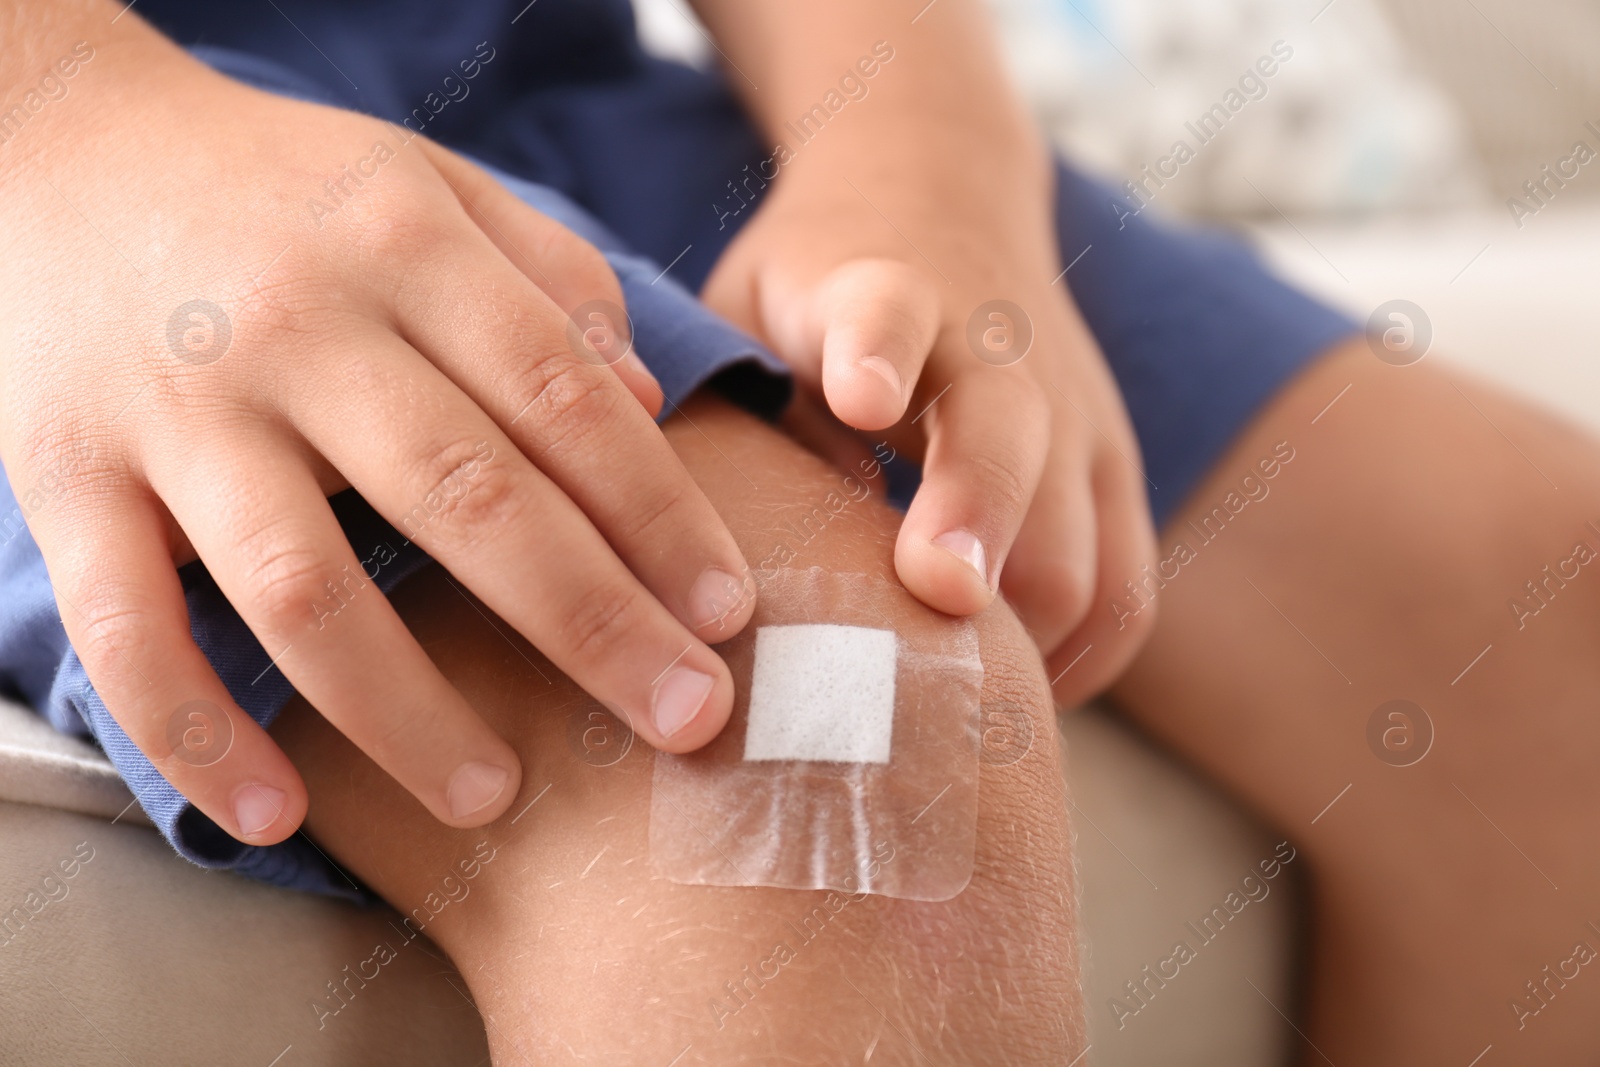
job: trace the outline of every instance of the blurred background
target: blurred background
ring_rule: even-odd
[[[1600,266],[1600,165],[1570,163],[1559,187],[1542,172],[1572,157],[1577,141],[1600,154],[1600,4],[1571,0],[989,0],[1016,82],[1061,152],[1119,185],[1155,165],[1180,139],[1199,149],[1151,198],[1156,214],[1204,219],[1248,230],[1285,274],[1363,319],[1386,300],[1409,299],[1428,317],[1433,351],[1600,426],[1600,328],[1587,312]],[[636,0],[642,38],[657,53],[705,66],[709,49],[680,0]],[[1293,54],[1203,147],[1186,127],[1219,102],[1277,41]],[[1546,205],[1529,197],[1523,183],[1546,180]],[[1515,196],[1536,213],[1515,215],[1507,202]]]

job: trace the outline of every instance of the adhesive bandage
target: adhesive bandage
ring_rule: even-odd
[[[802,760],[888,764],[891,750],[897,652],[894,632],[832,623],[757,627],[755,657],[748,701],[749,710],[744,760]]]
[[[921,610],[899,613],[906,621],[892,627],[882,607],[910,594],[889,582],[816,569],[779,571],[762,581],[754,619],[739,636],[719,647],[734,676],[738,693],[732,719],[721,735],[702,750],[686,755],[656,754],[649,845],[655,869],[679,883],[830,889],[925,900],[949,899],[970,881],[975,843],[982,667],[972,625]]]

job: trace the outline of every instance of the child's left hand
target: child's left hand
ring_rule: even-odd
[[[901,528],[895,552],[897,573],[910,591],[930,606],[956,615],[977,612],[1002,589],[1045,654],[1058,700],[1075,704],[1104,688],[1122,671],[1149,632],[1153,609],[1121,622],[1109,604],[1156,554],[1138,446],[1116,385],[1066,290],[1056,246],[1049,168],[1003,168],[984,158],[917,163],[901,152],[848,150],[819,141],[780,174],[753,218],[725,253],[703,290],[706,303],[769,343],[842,422],[922,457],[924,479]],[[1009,300],[1023,315],[983,306]]]

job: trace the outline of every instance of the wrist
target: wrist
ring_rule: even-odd
[[[1044,195],[1052,186],[1050,151],[1039,131],[1027,117],[999,115],[962,121],[921,114],[871,119],[855,129],[844,129],[834,145],[822,146],[819,159],[830,155],[870,176],[876,174],[914,176],[928,185],[974,186],[997,192]]]
[[[780,151],[759,175],[772,184],[764,210],[810,219],[826,228],[879,230],[881,214],[920,245],[930,239],[940,243],[943,234],[961,242],[977,228],[988,235],[985,246],[998,254],[1015,255],[1029,251],[1054,227],[1054,175],[1049,154],[1041,139],[1003,141],[981,133],[968,139],[945,130],[921,130],[912,122],[885,129],[860,128],[803,145],[784,162]]]
[[[871,109],[871,100],[852,115],[847,107],[822,128],[790,122],[769,129],[770,149],[759,168],[763,179],[807,196],[856,196],[849,186],[872,198],[872,189],[898,198],[926,199],[934,203],[969,202],[973,198],[999,197],[1012,204],[1047,206],[1054,188],[1052,156],[1041,134],[1026,115],[952,116],[928,114],[924,109]]]
[[[186,75],[210,72],[131,13],[116,19],[121,5],[97,3],[69,5],[67,12],[41,18],[33,5],[17,16],[21,44],[7,59],[0,74],[0,187],[36,168],[42,161],[76,149],[100,153],[106,146],[104,138],[116,128],[137,127],[140,120],[128,118],[129,112],[167,95],[197,99]]]

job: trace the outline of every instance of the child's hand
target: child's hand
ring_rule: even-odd
[[[897,572],[910,591],[931,606],[959,615],[978,611],[1001,588],[1044,650],[1059,699],[1075,703],[1109,684],[1135,652],[1155,613],[1146,610],[1123,629],[1108,603],[1155,553],[1138,448],[1119,394],[1061,279],[1045,168],[1003,170],[979,152],[921,155],[904,141],[850,142],[841,119],[785,169],[706,284],[706,301],[769,342],[842,422],[925,455],[923,484],[907,514],[896,545]],[[1021,319],[1004,309],[979,309],[997,299],[1022,309]]]
[[[47,563],[67,631],[107,707],[170,782],[229,833],[257,845],[279,841],[298,826],[307,805],[304,786],[282,752],[233,702],[193,640],[175,565],[198,555],[293,685],[443,822],[472,827],[498,816],[518,792],[518,758],[446,681],[368,578],[386,561],[382,546],[348,544],[325,497],[348,484],[582,686],[618,710],[649,743],[682,752],[715,736],[731,710],[732,678],[707,643],[737,633],[751,611],[741,551],[650,420],[662,398],[642,364],[613,337],[585,356],[572,315],[590,300],[621,304],[621,291],[600,254],[457,157],[375,119],[267,96],[212,74],[110,4],[94,9],[93,35],[46,26],[0,69],[20,84],[87,36],[97,50],[71,88],[0,148],[0,455]],[[197,757],[186,741],[190,730],[231,733],[231,748]]]

